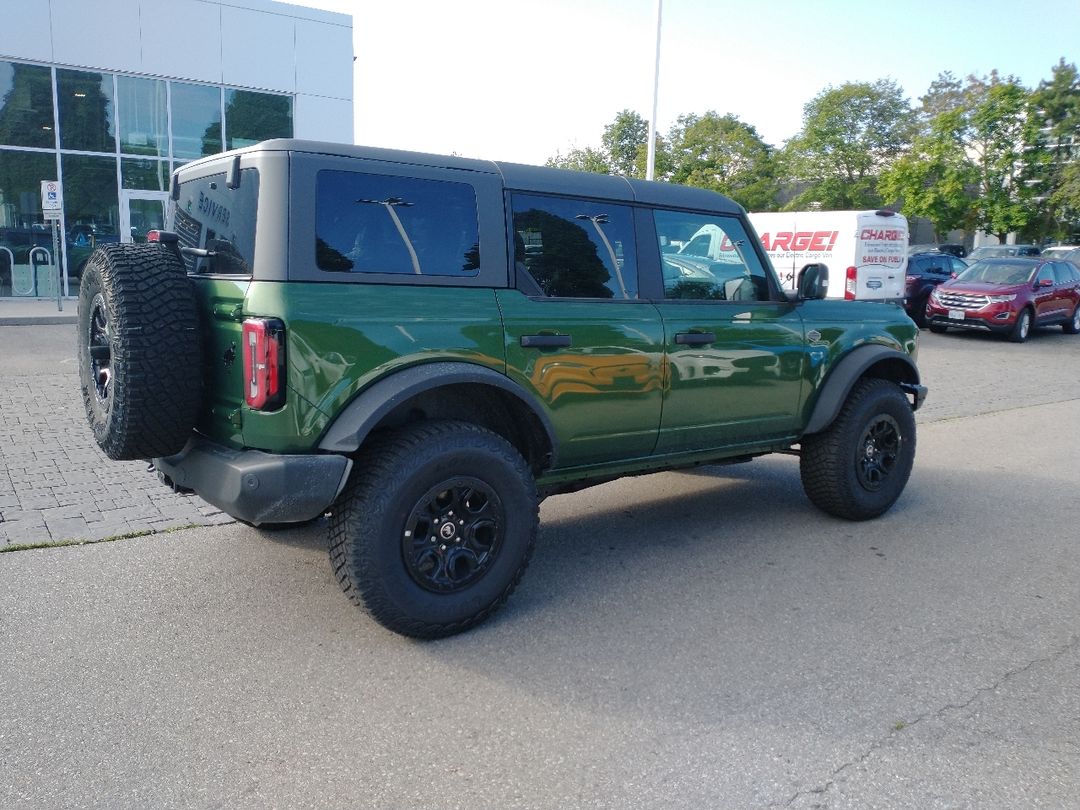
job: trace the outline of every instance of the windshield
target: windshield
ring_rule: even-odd
[[[1035,266],[1027,262],[993,261],[995,262],[980,261],[975,263],[958,275],[957,280],[967,282],[980,282],[1007,285],[1018,285],[1027,282],[1034,272]]]

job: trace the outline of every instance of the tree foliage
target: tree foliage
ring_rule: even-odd
[[[827,88],[805,105],[802,130],[786,144],[784,160],[789,178],[806,186],[788,207],[796,209],[815,203],[826,209],[865,208],[880,204],[877,182],[878,176],[898,157],[909,142],[915,126],[914,114],[899,85],[890,80],[882,79],[872,83],[846,83],[837,88]]]
[[[1012,76],[1002,80],[994,71],[988,80],[969,77],[966,90],[972,105],[966,119],[963,133],[964,147],[976,169],[976,194],[973,204],[973,225],[987,232],[995,234],[1003,241],[1009,232],[1023,228],[1030,218],[1034,193],[1029,182],[1040,155],[1031,149],[1035,144],[1036,125],[1029,113],[1029,93]]]
[[[760,137],[754,128],[730,114],[722,116],[713,110],[702,115],[690,114],[680,116],[670,131],[667,155],[666,178],[678,183],[714,190],[729,196],[750,210],[767,210],[772,208],[778,191],[773,150]]]
[[[981,229],[1003,238],[1016,231],[1029,240],[1080,238],[1080,72],[1062,58],[1047,79],[1031,92],[1013,77],[969,75],[962,80],[949,71],[940,73],[913,109],[896,83],[886,79],[825,88],[804,107],[802,129],[780,149],[764,142],[752,125],[712,110],[679,115],[666,137],[657,136],[655,178],[720,191],[752,210],[776,210],[783,198],[787,208],[866,208],[899,203],[905,215],[930,219],[940,239],[954,229]],[[649,122],[625,108],[604,129],[600,146],[576,149],[548,160],[548,165],[635,177],[644,177]]]
[[[1035,217],[1038,230],[1057,238],[1065,239],[1070,237],[1073,230],[1080,230],[1080,137],[1080,78],[1076,66],[1061,59],[1053,69],[1051,79],[1040,83],[1031,96],[1031,111],[1036,123],[1039,157],[1039,171],[1035,188],[1038,204]]]
[[[551,167],[603,174],[609,174],[613,172],[605,154],[599,150],[589,147],[572,149],[566,154],[557,154],[547,160],[545,165]]]
[[[601,140],[602,148],[611,169],[611,173],[629,177],[644,177],[644,159],[641,163],[642,167],[639,171],[639,156],[643,154],[648,142],[649,123],[637,113],[625,108],[617,114],[613,122],[605,127]]]
[[[938,239],[944,239],[951,230],[970,226],[972,219],[972,189],[977,179],[975,167],[966,157],[961,137],[963,108],[955,107],[943,111],[933,117],[926,133],[916,136],[910,150],[883,172],[878,190],[886,204],[898,204],[908,217],[919,216],[931,221]]]

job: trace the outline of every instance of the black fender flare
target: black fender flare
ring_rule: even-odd
[[[908,379],[896,380],[903,386],[919,388],[919,371],[910,356],[896,349],[880,345],[863,345],[852,350],[839,361],[826,379],[804,431],[805,435],[817,433],[827,428],[835,419],[853,387],[869,368],[883,361],[899,362],[907,372]],[[916,396],[916,408],[921,402],[926,390],[921,396]]]
[[[479,384],[493,387],[513,396],[535,415],[545,431],[551,450],[551,465],[554,466],[558,448],[555,429],[546,413],[526,391],[502,374],[487,367],[465,362],[447,362],[443,361],[416,365],[391,373],[360,392],[336,418],[320,440],[319,449],[326,452],[349,454],[356,451],[373,428],[389,413],[404,402],[424,392],[455,384]]]

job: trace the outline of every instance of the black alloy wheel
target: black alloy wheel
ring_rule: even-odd
[[[869,491],[878,491],[896,467],[900,451],[901,439],[901,431],[895,420],[887,414],[880,414],[867,426],[857,451],[856,468],[859,483]]]
[[[452,593],[467,588],[487,572],[498,556],[501,545],[501,535],[506,519],[502,502],[493,488],[476,478],[456,477],[433,487],[419,499],[407,519],[402,538],[402,553],[408,572],[421,587],[437,593]]]
[[[93,297],[88,322],[88,333],[84,338],[88,346],[87,359],[89,363],[89,375],[92,380],[98,404],[106,411],[110,406],[111,386],[112,378],[109,316],[103,295],[99,293]]]

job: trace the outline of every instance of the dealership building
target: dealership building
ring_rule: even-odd
[[[171,172],[186,161],[274,137],[294,137],[348,143],[353,142],[352,17],[268,0],[0,0],[0,231],[0,296],[46,297],[75,294],[83,263],[97,243],[144,240],[147,230],[162,226]]]

